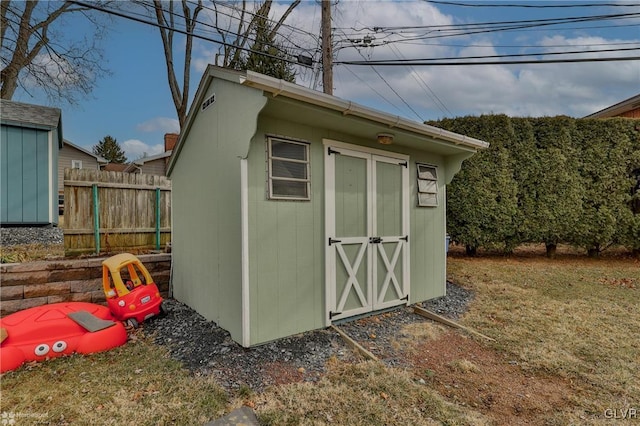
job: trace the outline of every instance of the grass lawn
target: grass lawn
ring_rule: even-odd
[[[540,255],[466,258],[453,256],[448,259],[448,278],[477,293],[462,323],[496,339],[496,343],[470,338],[443,327],[424,322],[425,331],[410,330],[414,338],[407,345],[406,357],[416,360],[412,369],[391,369],[369,362],[346,364],[335,360],[330,363],[327,375],[316,384],[299,383],[277,386],[257,395],[245,390],[229,396],[210,377],[194,377],[167,356],[167,352],[139,336],[124,346],[102,354],[69,357],[27,366],[2,376],[0,411],[24,417],[26,425],[39,421],[54,424],[150,424],[202,424],[243,404],[253,407],[264,424],[415,425],[444,424],[451,425],[518,424],[511,409],[497,399],[480,404],[476,399],[497,392],[496,384],[507,394],[512,390],[509,380],[519,377],[531,388],[531,399],[541,398],[539,411],[531,410],[530,424],[612,424],[605,414],[630,408],[640,409],[640,261],[618,257],[594,259],[564,254],[551,261]],[[442,360],[442,368],[427,354],[439,347]],[[526,387],[521,398],[529,398]],[[462,392],[473,388],[475,394]],[[17,416],[15,424],[23,424]]]
[[[640,261],[628,258],[611,257],[599,259],[571,256],[564,256],[554,260],[529,256],[521,258],[484,258],[478,259],[450,258],[448,264],[449,277],[456,282],[475,291],[477,296],[470,310],[463,320],[465,324],[488,333],[498,341],[492,347],[515,356],[519,365],[531,374],[561,378],[569,384],[570,392],[568,396],[574,407],[562,414],[559,418],[583,424],[587,422],[606,423],[605,410],[624,410],[630,408],[640,411],[640,337]]]

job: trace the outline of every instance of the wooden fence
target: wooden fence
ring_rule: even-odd
[[[139,252],[144,250],[163,249],[171,239],[171,182],[167,177],[152,175],[82,169],[64,169],[64,238],[65,254],[71,256],[89,253],[107,253],[119,251]]]

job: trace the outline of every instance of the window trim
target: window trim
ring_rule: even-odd
[[[274,200],[305,201],[310,201],[311,197],[311,192],[310,147],[310,143],[305,141],[285,137],[268,135],[266,143],[267,181],[267,199]],[[273,160],[283,161],[291,163],[306,164],[306,179],[281,177],[277,176],[273,176]],[[281,142],[303,146],[305,149],[305,154],[306,160],[302,160],[291,158],[274,156],[272,152],[272,141]],[[286,196],[274,194],[273,185],[274,181],[285,182],[302,182],[306,183],[306,197],[292,196]]]
[[[437,184],[438,180],[438,167],[434,165],[425,163],[416,163],[417,183],[417,205],[420,207],[438,207],[438,188]],[[429,190],[421,191],[420,187],[421,187],[420,181],[425,182],[434,182],[434,190]],[[434,177],[433,178],[424,176],[421,176],[421,172],[419,168],[424,167],[432,169]],[[426,194],[433,195],[436,197],[431,201],[421,200],[421,194]]]

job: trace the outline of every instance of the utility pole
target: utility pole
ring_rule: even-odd
[[[321,0],[321,22],[322,20],[321,29],[322,52],[323,82],[323,92],[330,95],[333,95],[333,82],[332,59],[331,28],[331,0]]]

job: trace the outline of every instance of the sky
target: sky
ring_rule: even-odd
[[[350,61],[450,58],[477,56],[638,48],[634,50],[592,53],[591,57],[640,56],[640,1],[534,1],[518,2],[498,0],[476,1],[464,0],[416,1],[339,0],[332,11],[332,35],[334,43],[334,96],[420,122],[467,115],[502,114],[513,116],[544,116],[563,115],[583,117],[640,93],[640,61],[434,66],[346,65]],[[110,30],[100,42],[105,66],[111,73],[100,78],[91,94],[74,105],[51,102],[35,88],[17,91],[12,100],[62,108],[64,138],[89,150],[108,134],[116,139],[130,161],[162,152],[164,133],[180,131],[167,80],[166,68],[160,35],[156,28],[119,17],[110,17]],[[305,53],[319,63],[319,31],[321,11],[319,2],[306,0],[296,7],[281,31],[294,55]],[[506,31],[482,31],[480,23],[583,17],[634,13],[639,15],[611,20],[600,19]],[[195,40],[192,58],[190,99],[194,95],[207,64],[214,63],[221,45],[212,41]],[[89,37],[92,30],[81,16],[68,18],[61,30],[69,39]],[[297,83],[321,91],[322,78],[317,65],[313,68],[297,67]],[[199,19],[205,24],[195,28],[204,36],[216,39],[211,10],[206,9]],[[584,55],[555,55],[549,56],[493,58],[493,60],[552,59],[588,57]],[[271,16],[279,18],[290,2],[274,3]],[[233,25],[232,19],[221,15],[218,27]],[[182,43],[176,37],[176,60],[179,64]],[[455,36],[451,35],[448,25],[458,25]],[[574,7],[558,8],[550,5],[569,5]],[[229,16],[237,12],[227,8]]]

